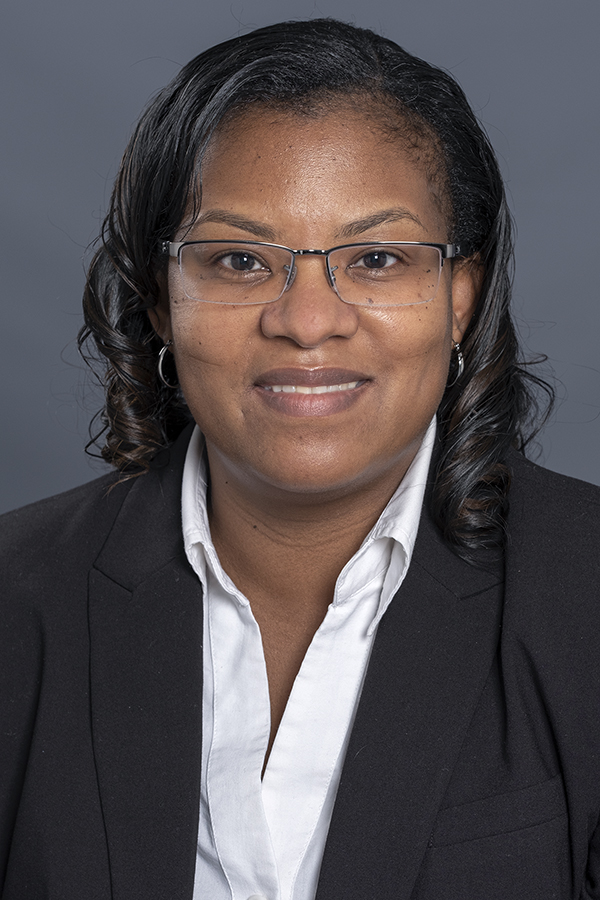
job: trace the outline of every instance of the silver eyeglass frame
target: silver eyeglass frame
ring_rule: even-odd
[[[444,243],[413,241],[376,241],[354,242],[335,246],[328,249],[296,249],[274,243],[248,240],[214,240],[178,241],[160,241],[161,253],[177,260],[181,267],[181,251],[186,245],[203,244],[230,244],[234,246],[267,247],[286,251],[292,255],[293,261],[288,273],[285,285],[278,297],[271,301],[259,301],[264,304],[277,301],[293,284],[296,273],[295,257],[309,255],[326,257],[326,268],[329,285],[343,302],[348,302],[338,293],[334,272],[337,267],[330,267],[330,254],[336,251],[354,247],[375,246],[425,246],[437,249],[440,253],[440,275],[445,259],[451,259],[460,256],[460,245],[453,243]],[[213,302],[199,300],[196,302]]]

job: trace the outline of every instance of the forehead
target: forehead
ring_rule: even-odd
[[[237,115],[219,127],[201,163],[201,216],[213,207],[264,218],[268,221],[337,219],[341,223],[372,214],[379,209],[407,207],[431,230],[448,229],[446,203],[440,185],[437,149],[410,130],[410,125],[397,118],[393,125],[373,108],[364,110],[348,104],[307,114],[258,107]]]

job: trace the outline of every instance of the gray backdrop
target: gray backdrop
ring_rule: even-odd
[[[0,59],[3,70],[1,119],[3,136],[1,243],[3,332],[0,355],[2,396],[2,476],[0,511],[79,484],[104,470],[102,464],[89,462],[83,452],[89,418],[98,403],[75,352],[74,338],[79,327],[84,250],[98,232],[122,150],[141,107],[189,58],[216,42],[281,19],[332,16],[372,28],[398,41],[412,52],[450,70],[463,86],[500,156],[518,229],[515,310],[529,351],[548,353],[562,402],[541,440],[541,460],[550,467],[600,484],[600,398],[598,252],[598,111],[600,11],[599,0],[419,0],[236,0],[225,4],[200,0],[24,0],[4,7]]]

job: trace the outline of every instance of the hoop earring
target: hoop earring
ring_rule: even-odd
[[[163,364],[167,351],[173,344],[172,340],[168,340],[161,349],[158,356],[157,370],[160,381],[168,388],[173,389],[177,389],[179,385],[177,384],[172,384],[167,381],[163,373]]]
[[[460,344],[454,341],[453,342],[453,349],[456,355],[456,361],[457,371],[455,376],[453,380],[447,384],[447,387],[452,387],[458,382],[462,375],[464,371],[464,358]]]

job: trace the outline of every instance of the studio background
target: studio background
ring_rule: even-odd
[[[84,255],[99,231],[121,155],[142,106],[193,56],[217,42],[285,18],[337,17],[382,33],[423,58],[450,71],[464,89],[499,155],[517,225],[516,314],[529,354],[547,353],[560,396],[557,411],[541,436],[539,460],[550,468],[600,484],[600,294],[598,270],[598,110],[600,7],[598,0],[453,0],[452,4],[441,0],[236,0],[224,4],[202,0],[102,0],[26,0],[4,7],[0,59],[2,69],[1,116],[3,134],[1,244],[3,329],[0,355],[2,400],[0,512],[82,483],[107,469],[84,455],[89,419],[101,403],[76,352],[75,337],[81,323]]]

